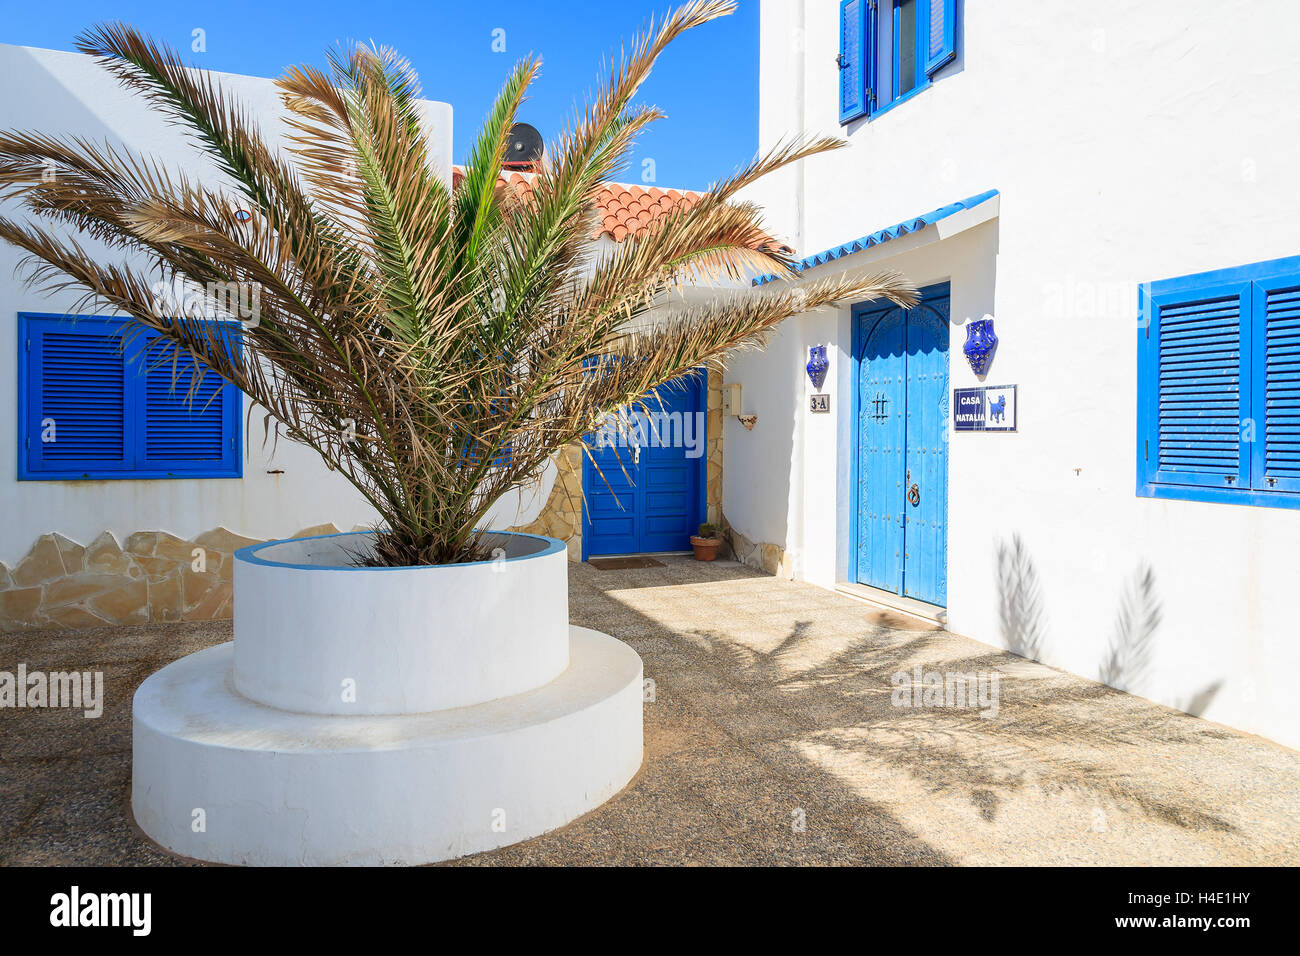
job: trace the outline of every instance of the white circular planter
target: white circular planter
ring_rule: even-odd
[[[359,532],[274,542],[243,548],[235,553],[234,580],[235,640],[234,675],[236,690],[250,699],[289,711],[343,715],[420,713],[476,704],[530,690],[554,679],[569,666],[567,556],[563,542],[534,535],[502,534],[485,536],[485,546],[499,553],[490,561],[399,569],[350,566],[351,556],[368,551],[371,534]]]
[[[339,563],[366,543],[366,535],[337,535],[257,545],[237,552],[235,575],[235,642],[192,654],[148,677],[135,694],[132,807],[148,836],[180,854],[214,862],[270,865],[426,863],[507,845],[559,827],[610,798],[634,776],[642,760],[642,667],[636,652],[607,635],[567,625],[567,561],[561,541],[503,532],[493,543],[505,553],[485,563],[421,568],[360,568]]]

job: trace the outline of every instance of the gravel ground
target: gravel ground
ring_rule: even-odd
[[[665,567],[609,571],[570,566],[571,621],[613,634],[641,653],[655,698],[645,704],[646,756],[640,773],[623,793],[568,827],[526,843],[462,860],[459,864],[1300,864],[1300,753],[937,630],[930,630],[817,587],[770,578],[733,563],[668,558]],[[0,864],[186,864],[145,839],[129,816],[131,695],[145,677],[176,657],[232,638],[229,622],[4,635],[0,670],[103,670],[107,703],[99,720],[60,710],[0,710]],[[921,670],[999,675],[997,708],[894,706],[892,675]]]

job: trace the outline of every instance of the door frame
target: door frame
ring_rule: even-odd
[[[707,466],[709,455],[708,369],[700,365],[688,384],[703,416],[704,432],[702,439],[703,451],[696,460],[697,490],[695,497],[695,512],[701,523],[707,519]],[[590,464],[585,449],[582,453],[581,470],[579,476],[579,488],[584,492],[580,507],[581,562],[589,560],[589,536],[586,532],[588,523],[587,506],[585,495],[585,478]],[[676,553],[672,552],[637,552],[631,554]]]
[[[867,338],[860,334],[859,315],[881,307],[877,300],[869,300],[850,305],[850,362],[849,443],[849,533],[847,571],[847,583],[854,586],[869,587],[858,583],[859,524],[858,519],[858,484],[860,460],[859,421],[860,409],[859,386],[862,357]],[[944,281],[926,286],[918,291],[918,305],[931,298],[951,298],[951,281]],[[946,527],[950,530],[951,457],[950,456],[945,481]],[[946,392],[951,389],[952,330],[950,308],[949,319],[948,378],[944,388]],[[949,567],[950,535],[945,533],[944,567]],[[904,594],[872,588],[882,595],[892,595],[901,600],[915,601]],[[951,434],[951,404],[947,428]],[[932,605],[919,601],[930,606],[947,610],[946,605]]]

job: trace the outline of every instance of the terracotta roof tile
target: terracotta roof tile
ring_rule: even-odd
[[[700,200],[700,193],[626,184],[609,183],[597,197],[597,227],[591,238],[607,237],[617,242],[648,229],[656,220],[677,208],[690,209]],[[498,178],[498,189],[507,190],[525,202],[531,193],[530,173],[510,172],[508,176],[503,173]],[[453,170],[453,189],[458,188],[463,178],[463,170],[456,166]],[[763,236],[755,245],[761,245],[773,241]]]

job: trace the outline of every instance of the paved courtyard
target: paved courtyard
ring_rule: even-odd
[[[622,638],[642,655],[655,699],[645,704],[646,752],[643,768],[626,791],[569,827],[524,844],[458,861],[476,864],[1298,864],[1300,855],[1300,753],[937,630],[931,630],[810,585],[777,580],[728,561],[708,565],[671,557],[665,567],[623,570],[570,566],[571,619]],[[103,670],[107,702],[100,720],[61,710],[0,710],[0,864],[186,864],[150,843],[129,818],[131,695],[143,678],[176,657],[232,638],[229,622],[4,635],[2,669]],[[892,676],[921,671],[999,674],[997,709],[894,706]]]

